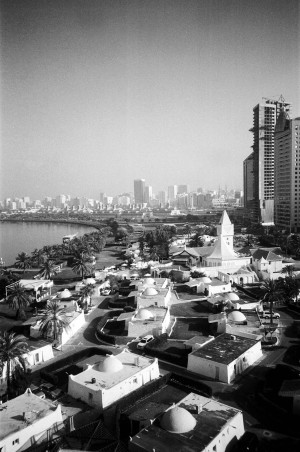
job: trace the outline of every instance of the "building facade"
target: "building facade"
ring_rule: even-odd
[[[134,180],[134,192],[135,204],[139,205],[143,205],[145,201],[145,179],[136,179],[138,180]]]
[[[257,104],[253,110],[253,126],[250,130],[253,134],[253,152],[244,162],[244,179],[245,207],[251,210],[252,217],[263,224],[268,225],[274,224],[274,156],[275,134],[275,124],[282,107],[289,111],[291,106],[281,96],[278,101],[264,98],[262,103]],[[251,159],[253,159],[253,178],[249,177],[251,174]]]
[[[275,177],[274,181],[275,215],[275,225],[290,232],[300,232],[300,117],[291,120],[287,112],[283,108],[277,120],[275,131]]]

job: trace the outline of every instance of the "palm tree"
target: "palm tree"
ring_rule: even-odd
[[[296,270],[294,265],[290,265],[292,266],[287,266],[282,269],[281,273],[286,275],[290,277],[293,277],[294,275],[295,270]]]
[[[74,259],[72,269],[75,273],[80,274],[82,279],[84,279],[84,276],[90,273],[91,269],[89,265],[87,265],[91,263],[91,258],[83,252],[78,252],[74,255]]]
[[[15,267],[23,269],[23,274],[24,274],[26,269],[32,267],[32,261],[30,257],[27,253],[23,252],[20,252],[16,258],[15,264]]]
[[[30,298],[28,293],[24,287],[25,286],[22,286],[20,282],[17,282],[11,287],[7,289],[8,293],[7,297],[6,298],[9,304],[10,308],[17,311],[16,314],[16,318],[19,319],[26,319],[26,316],[25,309],[30,303]]]
[[[262,300],[263,303],[268,303],[270,310],[270,323],[273,324],[273,308],[274,302],[277,302],[283,300],[283,292],[278,282],[271,279],[270,279],[263,282],[263,286],[265,290],[265,294]]]
[[[191,226],[187,223],[184,227],[184,231],[188,236],[188,240],[189,242],[191,232],[192,230]]]
[[[54,341],[58,341],[60,335],[64,329],[68,329],[69,327],[68,321],[67,321],[65,308],[62,308],[57,300],[52,300],[47,306],[46,311],[40,321],[40,325],[39,329],[42,333],[42,334],[48,336],[46,337],[51,337]]]
[[[40,249],[36,249],[31,253],[32,257],[32,258],[35,264],[39,267],[41,263],[43,260],[43,251]]]
[[[50,279],[58,273],[57,268],[57,266],[53,260],[47,260],[42,264],[40,272],[37,274],[41,277],[45,279]]]
[[[81,290],[81,300],[83,304],[87,304],[87,300],[89,299],[90,301],[92,296],[95,292],[95,285],[91,284],[86,284]],[[87,307],[88,306],[85,306],[85,310]]]
[[[15,333],[11,333],[4,331],[6,332],[0,332],[0,358],[1,374],[6,363],[6,370],[7,392],[9,397],[13,392],[13,388],[14,376],[18,375],[20,377],[25,374],[26,370],[26,363],[24,355],[28,350],[28,346],[27,341],[25,337],[21,335],[16,335]]]

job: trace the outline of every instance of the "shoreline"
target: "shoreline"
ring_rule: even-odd
[[[23,223],[49,223],[70,224],[75,224],[89,227],[97,229],[101,228],[100,227],[99,222],[88,222],[84,220],[59,219],[26,219],[16,219],[10,218],[12,219],[3,218],[5,219],[0,219],[0,222]]]

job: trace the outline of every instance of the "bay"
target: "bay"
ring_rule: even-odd
[[[39,249],[46,245],[61,244],[63,236],[77,233],[79,237],[86,233],[94,231],[96,228],[76,224],[54,223],[12,222],[0,222],[0,258],[2,258],[6,265],[12,265],[15,261],[18,254],[22,252],[25,252],[29,254],[36,249]]]

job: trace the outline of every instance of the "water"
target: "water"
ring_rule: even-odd
[[[35,249],[39,249],[46,245],[61,244],[63,236],[77,233],[80,236],[87,232],[91,232],[96,229],[91,227],[73,224],[50,223],[0,222],[0,258],[2,258],[6,265],[12,265],[15,261],[17,255],[21,252],[25,252],[29,254]]]

